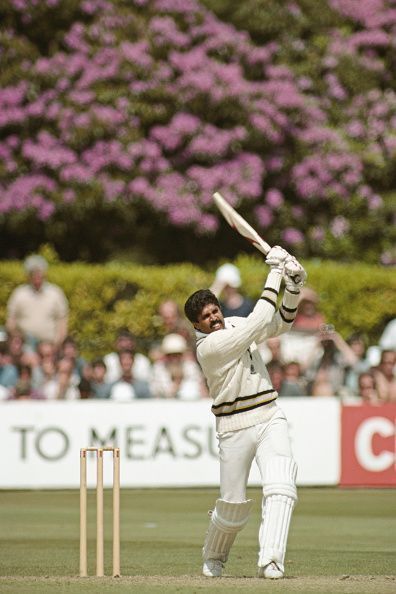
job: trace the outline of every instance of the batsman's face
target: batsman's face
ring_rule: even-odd
[[[214,304],[207,304],[202,310],[198,317],[198,321],[193,325],[196,329],[206,334],[208,334],[221,329],[225,327],[223,314],[218,306]]]

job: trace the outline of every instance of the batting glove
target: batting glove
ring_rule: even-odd
[[[279,246],[273,246],[267,255],[265,262],[270,266],[271,270],[276,270],[282,273],[284,269],[287,259],[291,257],[286,250]]]
[[[285,281],[286,289],[292,291],[299,291],[304,285],[307,279],[307,274],[303,267],[295,258],[291,256],[287,260],[285,264],[283,273]]]

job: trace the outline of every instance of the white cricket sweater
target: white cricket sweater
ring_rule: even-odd
[[[280,272],[270,271],[262,294],[250,315],[246,318],[230,317],[225,319],[225,328],[208,334],[197,331],[197,357],[207,381],[209,393],[213,400],[212,411],[216,417],[216,428],[218,433],[237,430],[268,421],[276,410],[275,401],[278,395],[272,386],[268,372],[256,345],[271,337],[276,336],[290,329],[296,315],[299,292],[293,293],[285,290],[280,308],[276,311],[276,307],[282,276]]]

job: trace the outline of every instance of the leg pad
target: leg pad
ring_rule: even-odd
[[[252,503],[252,499],[242,502],[234,503],[219,499],[217,499],[215,508],[211,514],[211,518],[203,549],[203,560],[212,559],[223,561],[223,563],[227,561],[229,552],[237,534],[247,523]]]
[[[283,456],[275,456],[269,460],[265,468],[263,479],[263,502],[262,519],[259,536],[260,548],[258,566],[263,567],[272,562],[276,563],[280,570],[284,573],[284,560],[288,535],[292,513],[297,499],[297,493],[295,483],[297,468],[295,461],[291,458]]]

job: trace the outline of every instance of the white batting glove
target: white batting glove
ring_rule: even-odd
[[[287,260],[285,264],[283,273],[285,281],[286,289],[292,291],[299,291],[304,285],[307,279],[307,274],[305,270],[299,262],[291,255]]]
[[[271,270],[276,270],[282,273],[284,269],[287,259],[291,257],[286,250],[279,246],[273,246],[267,255],[265,262],[270,266]]]

